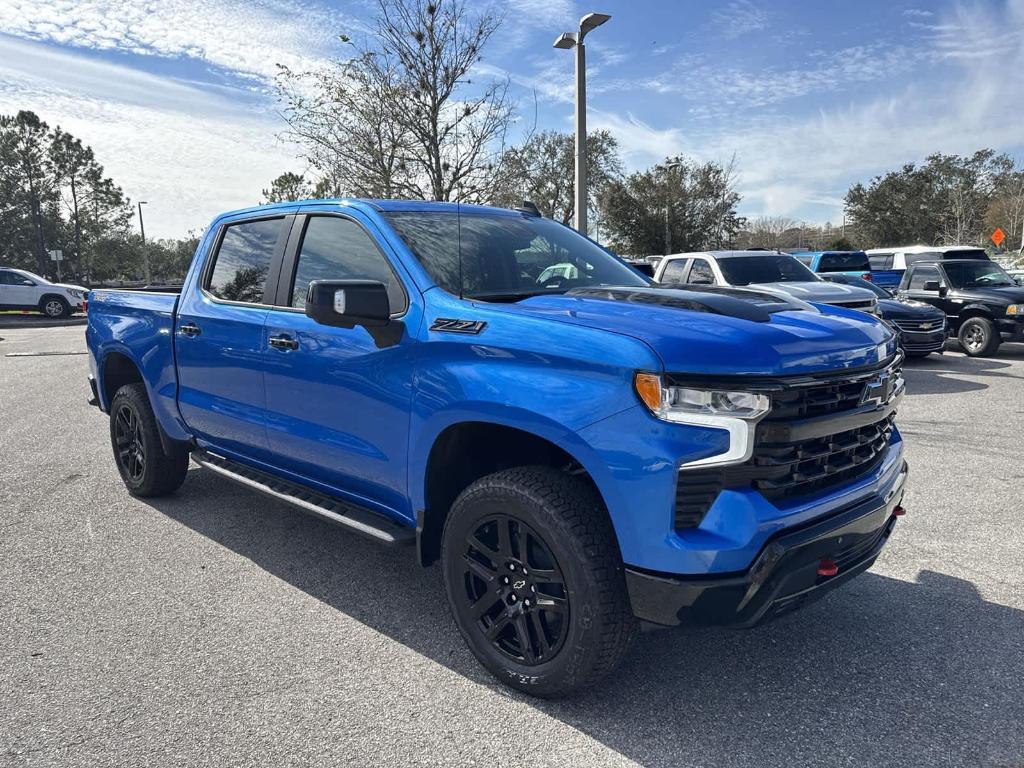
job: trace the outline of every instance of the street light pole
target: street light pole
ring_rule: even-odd
[[[151,269],[148,252],[146,245],[142,208],[143,204],[148,204],[148,201],[138,201],[138,208],[139,222],[141,237],[146,284],[148,285],[152,282]]]
[[[589,31],[603,24],[611,18],[608,14],[590,13],[581,18],[578,31],[573,33],[564,33],[554,42],[554,47],[564,49],[575,48],[575,227],[581,234],[587,235],[588,180],[586,146],[586,64],[584,38]]]

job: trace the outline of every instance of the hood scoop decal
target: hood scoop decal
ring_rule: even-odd
[[[744,289],[712,287],[697,289],[610,287],[570,289],[565,295],[571,298],[584,298],[626,302],[721,315],[756,322],[770,322],[772,313],[803,308],[777,295]]]

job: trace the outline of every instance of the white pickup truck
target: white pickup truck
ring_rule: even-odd
[[[75,311],[81,311],[87,294],[87,289],[80,286],[53,283],[33,273],[19,269],[0,267],[0,310],[19,310],[38,311],[51,318],[65,317]]]

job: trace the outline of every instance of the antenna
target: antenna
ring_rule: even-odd
[[[459,300],[464,299],[463,261],[461,243],[461,175],[456,183],[457,244],[457,253],[459,269]],[[459,154],[460,150],[459,133],[459,123],[461,119],[462,110],[456,110],[456,116],[454,128],[456,161],[456,173],[461,173]],[[459,14],[457,9],[453,18],[456,47],[458,44],[458,24]]]

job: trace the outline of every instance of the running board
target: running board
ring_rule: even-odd
[[[415,530],[393,521],[383,515],[313,490],[307,487],[272,475],[197,448],[190,456],[198,465],[245,486],[372,539],[387,546],[411,545],[415,540]]]

